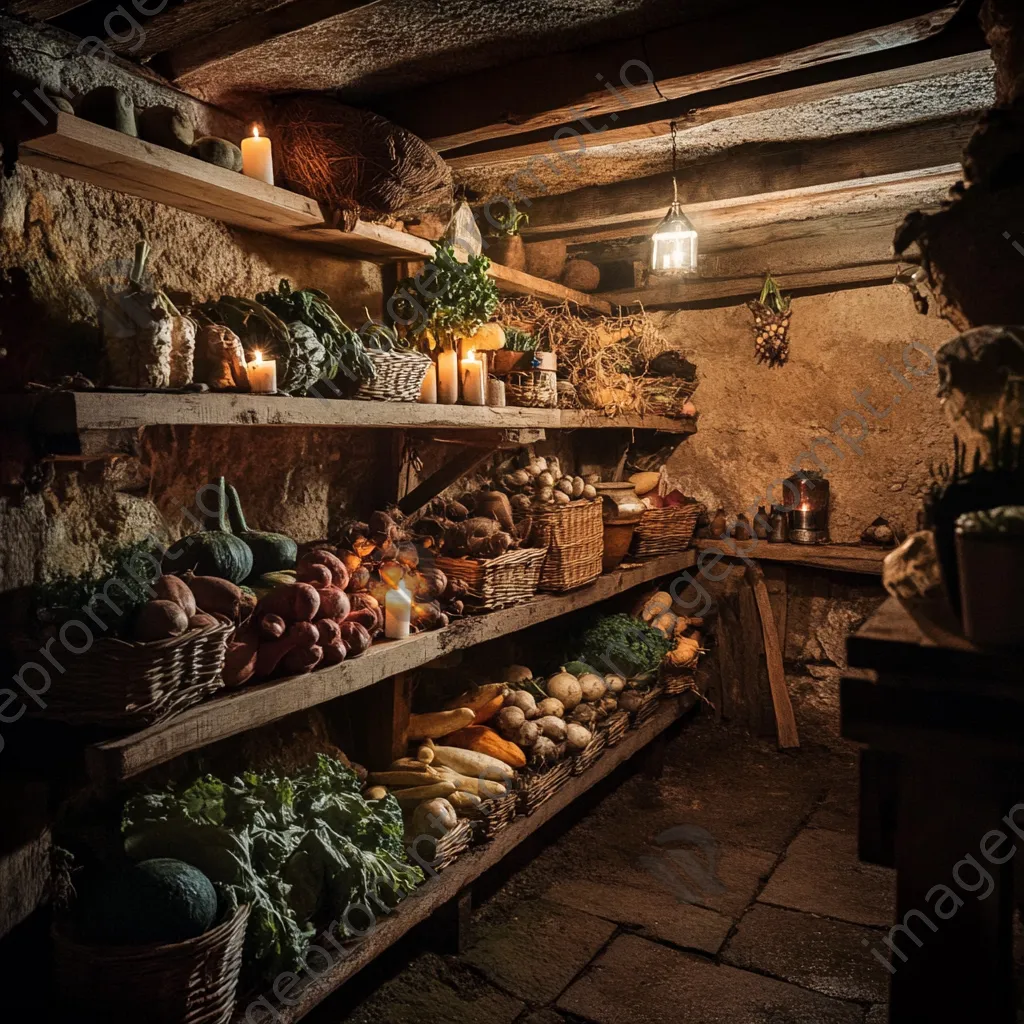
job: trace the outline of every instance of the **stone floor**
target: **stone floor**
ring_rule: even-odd
[[[353,1009],[344,992],[313,1015],[317,1024],[513,1024],[563,1024],[582,1021],[614,1024],[884,1024],[887,969],[869,953],[893,913],[894,873],[857,862],[855,764],[852,753],[819,747],[781,755],[773,746],[724,730],[706,718],[693,721],[669,746],[664,772],[657,781],[635,774],[515,875],[474,914],[468,948],[458,957],[423,949]]]

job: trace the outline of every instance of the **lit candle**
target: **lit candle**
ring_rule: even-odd
[[[252,137],[243,139],[241,143],[243,174],[252,178],[259,179],[273,186],[274,180],[271,139],[264,137],[260,137],[258,127],[254,125]]]
[[[401,639],[409,637],[412,601],[403,581],[397,587],[389,590],[385,598],[385,635],[387,639]]]
[[[455,349],[441,351],[438,358],[438,373],[437,396],[439,404],[455,404],[458,400],[459,387],[458,382],[458,355]]]
[[[486,391],[484,367],[482,359],[476,358],[475,350],[470,350],[466,358],[461,361],[461,377],[463,398],[466,405],[484,406],[486,402]]]
[[[436,404],[438,401],[437,386],[437,377],[435,365],[431,363],[422,382],[420,395],[419,399],[420,403],[431,404]]]
[[[276,360],[263,361],[261,353],[258,349],[254,354],[254,359],[247,364],[247,372],[251,393],[272,394],[277,392],[276,369]]]

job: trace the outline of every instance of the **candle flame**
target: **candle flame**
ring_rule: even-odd
[[[253,129],[253,138],[259,138],[259,132],[258,125],[254,124]]]
[[[474,361],[476,357],[475,349],[469,349],[467,356],[467,361]]]
[[[254,360],[255,364],[259,365],[263,363],[262,356],[260,350],[256,350],[254,354]]]

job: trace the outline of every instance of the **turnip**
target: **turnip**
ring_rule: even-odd
[[[593,673],[584,673],[579,677],[578,681],[581,687],[583,700],[588,701],[596,701],[602,698],[608,690],[608,685],[604,679]]]
[[[559,718],[563,718],[565,714],[565,708],[561,701],[553,697],[549,697],[540,701],[536,706],[537,714],[542,717],[551,716]]]
[[[582,751],[589,745],[593,738],[591,732],[581,725],[574,723],[570,723],[566,728],[566,742],[569,750],[576,752]]]
[[[566,737],[566,724],[562,719],[554,716],[548,716],[537,719],[536,723],[540,731],[543,736],[556,742],[562,742]]]
[[[579,682],[576,677],[565,671],[561,671],[548,678],[546,687],[548,695],[561,701],[566,711],[570,711],[580,703],[583,693]]]

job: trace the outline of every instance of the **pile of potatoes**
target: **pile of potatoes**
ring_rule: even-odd
[[[509,495],[512,508],[526,513],[535,505],[560,505],[582,499],[593,500],[597,498],[596,484],[600,482],[599,474],[590,474],[585,477],[563,473],[557,458],[534,457],[524,467],[502,474],[494,485]]]

